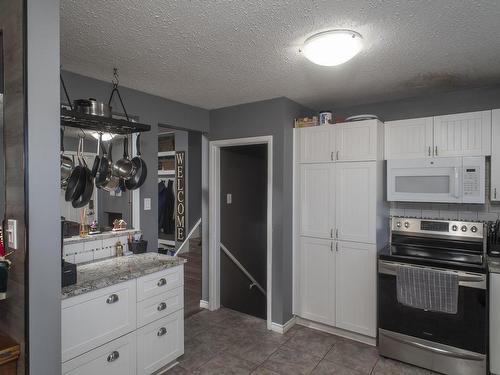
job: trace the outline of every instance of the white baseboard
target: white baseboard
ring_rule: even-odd
[[[209,309],[209,302],[204,300],[200,300],[200,308],[205,309]]]
[[[298,324],[309,328],[314,329],[349,339],[363,343],[372,346],[377,346],[377,342],[376,338],[370,337],[360,334],[327,325],[320,323],[315,322],[305,319],[296,316],[296,324]]]
[[[272,322],[271,325],[271,330],[278,333],[283,334],[284,334],[293,327],[296,323],[296,319],[297,318],[293,317],[283,325],[276,323]]]

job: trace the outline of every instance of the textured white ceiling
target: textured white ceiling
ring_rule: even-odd
[[[110,80],[113,66],[119,67],[122,85],[178,101],[209,109],[283,96],[317,109],[396,98],[418,94],[425,90],[481,85],[500,82],[500,0],[415,0],[386,1],[378,0],[121,0],[61,0],[61,58],[64,69],[103,80]],[[318,67],[306,60],[297,49],[309,35],[332,28],[351,28],[364,36],[365,49],[349,63],[335,67]]]

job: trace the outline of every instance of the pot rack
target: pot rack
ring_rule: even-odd
[[[60,113],[60,118],[61,126],[65,126],[82,129],[105,133],[109,133],[123,135],[128,135],[134,133],[146,132],[152,130],[150,125],[130,121],[129,117],[122,100],[118,87],[119,83],[117,69],[114,68],[113,88],[108,103],[110,105],[114,95],[116,93],[118,97],[126,118],[126,120],[87,114],[82,113],[74,110],[61,73],[60,77],[61,83],[65,93],[66,98],[69,104],[70,109],[65,108],[61,108]]]

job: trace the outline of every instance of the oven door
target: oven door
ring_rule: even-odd
[[[462,158],[434,158],[432,159],[394,160],[387,160],[387,196],[389,201],[435,202],[458,203],[462,201]]]
[[[405,306],[399,303],[397,299],[396,270],[398,263],[379,260],[378,287],[378,305],[379,325],[380,329],[453,347],[476,353],[486,354],[487,332],[487,312],[486,275],[459,272],[459,297],[457,315],[428,311]]]

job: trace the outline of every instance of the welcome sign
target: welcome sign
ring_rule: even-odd
[[[185,202],[186,198],[185,185],[185,151],[176,151],[176,210],[175,214],[176,234],[176,241],[185,241],[185,212],[186,206]]]

